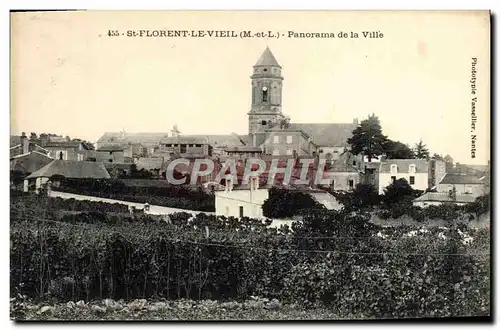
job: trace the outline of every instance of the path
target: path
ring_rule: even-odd
[[[107,203],[116,203],[125,205],[130,206],[134,206],[138,209],[143,209],[145,204],[131,202],[112,199],[98,197],[85,195],[81,195],[63,192],[55,191],[51,191],[50,197],[59,197],[65,199],[72,199],[80,200],[97,201]],[[166,215],[175,213],[184,212],[194,215],[201,213],[212,214],[216,214],[213,212],[204,212],[189,210],[174,208],[167,207],[154,205],[150,205],[150,210],[144,213],[158,215]]]

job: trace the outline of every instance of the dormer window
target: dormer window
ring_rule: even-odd
[[[396,164],[391,164],[390,168],[390,172],[392,173],[396,173],[398,172],[398,168]]]
[[[413,164],[409,166],[409,172],[411,173],[415,173],[416,171],[416,166]]]

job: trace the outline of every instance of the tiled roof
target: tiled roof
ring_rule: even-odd
[[[108,144],[100,146],[99,147],[96,151],[123,151],[124,149],[121,145],[117,144]]]
[[[327,124],[317,123],[291,123],[289,126],[290,129],[299,129],[308,135],[312,137],[314,143],[319,146],[345,147],[348,146],[347,141],[351,136],[353,130],[358,126],[353,123],[331,123]]]
[[[397,165],[398,169],[398,173],[409,173],[409,169],[410,165],[416,165],[416,173],[428,173],[429,161],[422,159],[389,159],[383,162],[380,162],[380,173],[391,173],[390,168],[392,164]]]
[[[27,177],[27,178],[48,177],[55,175],[61,175],[67,178],[86,178],[105,179],[109,179],[110,176],[103,163],[97,162],[79,161],[75,161],[53,160],[53,161]]]
[[[181,135],[177,138],[178,137],[170,137],[162,139],[161,142],[163,144],[176,144],[180,143],[191,144],[208,144],[215,147],[240,146],[247,142],[243,139],[250,139],[245,136],[240,137],[236,134],[228,134],[226,135]]]
[[[266,48],[261,56],[257,62],[254,66],[276,66],[281,67],[274,56],[268,46]]]
[[[257,146],[250,146],[244,145],[246,146],[231,146],[226,149],[227,152],[262,152],[262,148]]]
[[[456,174],[447,173],[444,177],[439,184],[484,184],[484,181],[479,178],[475,176],[470,175]]]
[[[81,143],[81,141],[50,141],[46,143],[45,147],[57,147],[70,148],[74,148],[78,147]]]
[[[19,155],[11,158],[10,164],[11,170],[21,171],[25,173],[32,173],[53,161],[53,159],[49,157],[44,154],[37,151],[33,151],[26,154]]]
[[[474,202],[476,198],[473,195],[469,194],[457,194],[456,196],[456,200],[454,201],[449,197],[448,193],[429,192],[425,194],[415,199],[414,198],[414,202],[427,202],[425,201],[434,202],[450,202],[469,203]]]
[[[132,133],[124,132],[126,133],[118,132],[106,132],[98,139],[97,143],[101,144],[110,142],[115,143],[137,143],[147,145],[153,145],[158,144],[160,140],[164,137],[168,136],[168,133],[165,132],[161,133]]]

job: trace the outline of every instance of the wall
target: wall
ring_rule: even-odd
[[[344,147],[319,147],[318,149],[318,153],[321,159],[322,158],[327,158],[327,154],[330,154],[332,160],[337,160],[344,151]]]
[[[309,143],[303,137],[302,133],[294,131],[274,131],[268,134],[266,138],[265,147],[265,153],[273,155],[273,151],[277,149],[279,155],[293,155],[293,150],[295,150],[298,155],[302,155],[307,154],[308,150],[310,150]],[[291,143],[288,143],[287,137],[291,135]],[[275,136],[277,136],[279,140],[278,142],[275,142]]]
[[[472,195],[478,197],[485,194],[486,192],[485,185],[479,184],[438,184],[437,188],[437,192],[440,192],[447,193],[454,188],[452,187],[455,186],[456,192],[458,194],[466,194],[469,188]]]
[[[391,177],[394,176],[396,177],[396,180],[404,178],[410,183],[410,176],[415,176],[415,184],[411,185],[412,188],[418,190],[426,190],[428,187],[428,173],[399,173],[393,174],[385,172],[383,173],[379,173],[379,194],[383,194],[385,188],[392,183]]]
[[[324,178],[326,179],[333,180],[333,186],[330,187],[335,190],[339,190],[348,191],[349,189],[349,180],[353,180],[353,184],[352,188],[359,184],[361,180],[360,174],[357,172],[324,172]]]
[[[95,154],[96,156],[96,161],[99,162],[103,162],[108,163],[111,159],[113,163],[124,163],[124,151],[111,151],[113,152],[101,150],[103,151],[96,150]]]
[[[215,191],[215,203],[216,215],[226,216],[239,217],[239,206],[244,206],[243,215],[252,218],[263,218],[262,204],[269,197],[269,193],[267,189],[260,189],[252,191],[246,189],[244,190],[233,190],[229,192],[221,191]]]
[[[432,201],[420,201],[416,202],[413,202],[413,205],[416,206],[420,207],[425,208],[432,205],[435,206],[443,205],[442,204],[442,202]],[[465,205],[465,203],[461,203],[457,202],[453,204],[460,205]],[[449,203],[448,201],[447,203]]]

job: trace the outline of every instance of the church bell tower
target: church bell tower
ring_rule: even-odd
[[[280,73],[282,69],[269,48],[267,47],[257,62],[253,67],[253,75],[251,76],[252,98],[251,110],[248,114],[249,118],[249,135],[261,132],[274,126],[279,125],[279,121],[284,118],[282,111],[282,84],[283,78]]]

